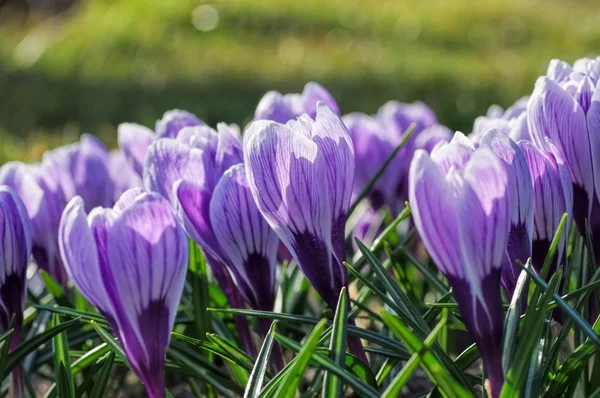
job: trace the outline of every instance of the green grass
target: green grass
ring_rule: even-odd
[[[176,107],[189,109],[211,124],[221,121],[244,123],[249,120],[260,97],[268,90],[297,91],[309,80],[319,81],[333,93],[344,112],[360,110],[372,113],[389,98],[405,101],[423,100],[433,107],[442,122],[453,128],[468,131],[475,116],[484,113],[492,102],[507,106],[520,96],[530,93],[537,76],[543,73],[550,58],[561,58],[571,62],[580,56],[600,54],[600,9],[591,1],[470,1],[396,0],[368,1],[222,0],[211,3],[220,13],[216,30],[199,32],[192,23],[192,11],[202,3],[195,1],[89,0],[54,19],[0,17],[0,136],[4,143],[0,161],[17,158],[37,159],[44,147],[66,142],[84,130],[100,135],[110,146],[115,144],[115,126],[122,121],[137,121],[151,126],[164,111]]]

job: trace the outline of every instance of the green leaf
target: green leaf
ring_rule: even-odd
[[[272,319],[294,323],[299,323],[311,325],[315,325],[320,321],[317,318],[292,314],[277,313],[265,311],[233,309],[208,309],[211,311],[236,315],[242,315],[250,317],[254,317]],[[377,344],[394,352],[398,355],[402,356],[403,359],[407,360],[411,357],[398,341],[383,334],[360,328],[352,325],[348,325],[348,334],[371,342]]]
[[[526,377],[530,363],[531,357],[538,344],[542,332],[547,310],[547,306],[557,289],[561,276],[560,268],[551,278],[549,286],[545,291],[537,303],[531,303],[526,313],[520,330],[527,331],[520,338],[512,365],[506,374],[504,386],[501,392],[501,397],[505,398],[518,396],[521,390],[521,386]],[[536,289],[543,289],[539,284]],[[528,265],[525,270],[531,271]],[[530,276],[535,273],[531,272]]]
[[[446,295],[449,291],[448,287],[443,284],[438,278],[437,274],[433,272],[430,267],[423,263],[412,253],[402,246],[399,246],[395,249],[398,251],[416,267],[420,273],[424,276],[428,283],[432,285],[438,292]]]
[[[506,314],[504,333],[502,361],[504,373],[506,374],[511,366],[516,347],[517,339],[517,335],[523,299],[527,299],[526,295],[529,282],[529,279],[526,271],[522,270],[517,281],[514,293],[510,305]],[[527,266],[531,266],[531,261],[529,261]]]
[[[71,366],[69,351],[69,345],[67,335],[65,331],[63,331],[55,335],[53,342],[54,362],[55,364],[57,391],[59,397],[75,398],[75,384],[70,370]],[[60,317],[58,314],[54,314],[51,321],[51,326],[58,326],[61,324]]]
[[[87,321],[94,321],[104,326],[108,326],[108,323],[104,317],[97,313],[76,310],[71,308],[65,307],[54,306],[36,305],[32,305],[37,309],[48,312],[53,313],[69,316],[73,318],[80,318]]]
[[[445,324],[446,318],[442,318],[442,319],[425,340],[424,343],[425,350],[416,352],[412,356],[399,373],[390,384],[381,397],[392,398],[400,396],[401,391],[421,362],[426,352],[430,352],[429,350],[436,340],[441,331],[442,331]]]
[[[412,302],[400,288],[397,282],[393,280],[388,271],[383,266],[379,260],[369,250],[360,240],[356,239],[355,240],[360,250],[375,272],[379,280],[383,285],[387,293],[390,295],[392,299],[403,311],[398,313],[399,315],[403,315],[403,318],[409,318],[412,324],[411,327],[419,329],[423,334],[429,329],[422,316]]]
[[[72,307],[70,302],[63,289],[45,270],[39,269],[39,273],[49,293],[53,296],[57,303],[63,306]]]
[[[330,358],[340,367],[344,365],[346,358],[347,336],[348,314],[348,296],[345,286],[340,293],[333,324],[333,330],[329,348],[330,350]],[[342,396],[343,385],[340,379],[334,374],[326,371],[323,389],[323,398]]]
[[[378,391],[372,387],[366,384],[345,369],[340,367],[333,363],[329,357],[321,354],[317,351],[315,351],[312,356],[312,361],[313,365],[331,372],[333,372],[344,381],[344,383],[353,388],[356,393],[361,397],[366,398],[375,398],[380,396]],[[303,346],[296,342],[286,337],[276,333],[274,338],[285,347],[298,352],[302,350]],[[294,366],[298,357],[293,360]]]
[[[312,355],[316,349],[319,340],[328,322],[324,319],[316,325],[307,338],[298,354],[298,359],[291,370],[280,384],[276,394],[277,397],[288,398],[293,398],[296,394],[296,392],[303,377],[305,370],[309,363]]]
[[[599,351],[600,347],[592,342],[589,339],[578,347],[575,350],[559,368],[549,385],[547,393],[548,397],[561,397],[570,385],[578,380],[581,374],[588,364],[591,357]],[[593,329],[600,334],[600,318],[598,318],[595,323]]]
[[[194,314],[194,322],[199,336],[204,336],[211,331],[211,322],[210,313],[206,310],[210,305],[209,287],[207,263],[205,257],[196,243],[190,239],[189,244],[189,248],[190,256],[189,260],[190,276],[192,288],[192,306]]]
[[[28,339],[14,349],[8,356],[8,358],[3,368],[5,374],[9,373],[28,355],[38,349],[44,344],[48,343],[53,337],[62,332],[69,330],[79,323],[80,319],[73,319],[67,322],[63,322],[43,332]]]
[[[267,335],[266,336],[257,358],[254,368],[251,373],[244,395],[244,398],[253,398],[258,397],[264,381],[265,376],[269,363],[269,359],[274,342],[274,336],[277,323],[275,320],[271,326]]]
[[[415,129],[415,123],[412,123],[405,132],[399,144],[398,145],[385,161],[365,187],[359,194],[350,208],[347,215],[349,217],[354,211],[360,202],[367,197],[379,179],[383,174],[387,168],[391,163],[400,150],[405,146],[409,139],[412,135]]]
[[[111,349],[105,342],[95,347],[83,355],[71,364],[71,374],[75,375],[79,373],[83,370],[95,363],[101,358],[111,351]]]
[[[101,369],[98,375],[95,379],[94,386],[88,398],[101,398],[105,396],[104,394],[109,381],[112,369],[113,364],[115,359],[115,352],[110,352],[108,356],[103,360]]]
[[[401,319],[382,309],[381,315],[385,323],[396,336],[405,343],[406,347],[414,353],[419,353],[421,356],[420,362],[423,366],[423,368],[429,376],[448,397],[470,397],[473,395],[453,378],[444,365],[432,351],[427,346],[422,343],[421,338],[413,333],[409,329]],[[432,340],[431,345],[435,344],[435,339]]]
[[[112,335],[94,321],[89,321],[89,322],[103,341],[107,344],[120,360],[124,362],[131,370],[132,368],[129,363],[123,350],[119,344]]]

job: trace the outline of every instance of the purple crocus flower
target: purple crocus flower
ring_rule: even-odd
[[[61,254],[71,279],[84,296],[107,318],[119,340],[131,365],[142,381],[150,397],[165,397],[165,381],[164,377],[165,357],[186,277],[188,253],[187,237],[168,202],[157,193],[145,193],[137,188],[125,193],[113,209],[96,208],[88,215],[85,211],[83,200],[79,197],[74,198],[67,206],[61,220],[59,236]]]
[[[99,206],[111,206],[114,202],[114,189],[109,170],[108,149],[95,137],[84,133],[79,142],[54,149],[45,153],[41,162],[48,167],[59,183],[67,200],[77,195],[82,197],[85,203],[87,211]]]
[[[30,222],[25,207],[21,200],[11,188],[5,185],[0,185],[0,330],[7,331],[14,316],[14,327],[9,346],[10,350],[16,349],[21,340],[21,332],[26,291],[26,271],[32,248],[32,235]],[[18,397],[25,396],[23,388],[22,369],[18,367],[12,372],[12,396]]]
[[[244,157],[250,187],[259,210],[295,258],[307,278],[330,307],[335,308],[339,292],[347,283],[347,273],[342,263],[344,259],[344,231],[347,211],[350,203],[354,174],[354,153],[349,133],[339,117],[325,103],[319,102],[316,120],[303,116],[284,125],[276,122],[264,121],[253,122],[245,132]]]
[[[53,168],[43,164],[29,165],[19,162],[10,162],[0,167],[0,183],[10,186],[22,200],[26,209],[32,227],[32,251],[33,257],[38,267],[49,273],[58,283],[65,286],[68,280],[58,249],[58,228],[61,215],[66,203],[65,196],[57,178],[53,174]]]
[[[224,290],[232,307],[243,307],[242,297],[254,308],[273,310],[274,303],[277,238],[263,219],[251,198],[245,175],[241,172],[242,150],[240,141],[228,125],[220,123],[216,131],[206,126],[188,127],[181,130],[176,139],[164,138],[157,141],[149,148],[144,176],[145,188],[160,193],[172,203],[187,232],[203,249],[215,278]],[[247,349],[252,350],[252,346],[247,321],[242,317],[235,317]],[[234,284],[230,272],[236,277]]]
[[[478,143],[485,133],[492,129],[499,130],[508,135],[516,142],[530,137],[527,120],[527,114],[526,110],[529,97],[525,96],[516,101],[514,104],[505,110],[497,105],[492,105],[489,109],[487,115],[476,118],[470,138],[474,143]]]
[[[150,129],[144,126],[132,123],[123,123],[118,126],[118,140],[119,146],[127,160],[136,173],[142,176],[146,154],[150,145],[159,137]]]
[[[347,272],[342,263],[345,258],[345,225],[351,198],[355,170],[353,145],[349,133],[339,116],[324,102],[318,102],[315,121],[306,114],[285,124],[263,120],[253,122],[246,131],[244,137],[244,162],[250,188],[259,210],[295,259],[306,277],[330,308],[336,307],[340,290],[347,285]],[[348,342],[352,351],[367,362],[360,340],[352,338]]]
[[[377,119],[362,113],[353,113],[345,115],[342,119],[348,130],[352,139],[356,161],[354,193],[358,196],[373,178],[377,172],[399,143],[400,139],[390,129],[386,129]],[[397,190],[399,182],[402,178],[403,174],[404,159],[398,155],[392,161],[370,192],[369,197],[372,207],[377,210],[384,205],[388,205],[393,211],[398,210],[400,198]]]
[[[521,270],[517,263],[517,259],[524,264],[530,256],[531,258],[534,215],[534,195],[532,183],[532,179],[527,161],[520,148],[509,136],[499,130],[493,129],[484,134],[479,144],[481,148],[489,148],[505,163],[509,186],[508,194],[510,199],[510,230],[507,249],[507,254],[502,269],[502,283],[509,299],[513,295],[517,280]]]
[[[590,59],[579,59],[572,67],[566,63],[558,60],[551,61],[547,75],[538,79],[528,107],[529,126],[533,143],[546,151],[550,150],[546,136],[559,148],[570,171],[573,188],[573,217],[580,232],[585,236],[585,219],[589,222],[596,258],[600,258],[600,90],[597,89],[600,69],[600,61]]]
[[[123,193],[132,188],[139,188],[143,186],[142,179],[138,173],[133,168],[121,150],[115,150],[110,152],[109,157],[109,171],[111,179],[113,183],[114,191],[114,200],[115,202],[121,197]]]
[[[421,103],[407,104],[391,101],[384,105],[376,116],[372,117],[362,113],[352,113],[344,116],[343,120],[349,131],[353,141],[356,160],[356,174],[354,192],[357,196],[372,179],[380,168],[402,140],[405,130],[414,122],[418,128],[405,146],[395,157],[370,192],[369,198],[372,206],[377,210],[383,205],[387,205],[394,214],[400,211],[407,196],[407,186],[409,164],[416,149],[426,149],[429,153],[438,142],[452,138],[452,133],[447,127],[437,124],[433,111]]]
[[[557,148],[551,146],[552,152],[541,150],[528,141],[520,141],[518,144],[524,155],[531,173],[534,197],[534,221],[532,251],[532,263],[536,271],[540,272],[561,219],[564,213],[568,214],[566,229],[563,234],[554,260],[549,271],[549,275],[554,274],[557,265],[563,258],[565,252],[569,226],[571,222],[573,199],[572,186],[568,168]]]
[[[511,216],[510,212],[509,179],[502,161],[487,147],[473,152],[471,148],[459,143],[460,137],[452,142],[438,145],[429,156],[425,150],[417,150],[411,166],[409,197],[416,227],[424,244],[435,263],[452,287],[467,329],[478,347],[488,375],[493,396],[498,397],[503,384],[502,355],[503,312],[500,291],[501,268],[507,247]]]
[[[192,113],[184,110],[175,109],[165,112],[162,119],[161,119],[156,122],[155,131],[159,138],[165,138],[163,137],[173,138],[177,137],[178,133],[185,127],[200,126],[205,126],[206,124]]]
[[[305,86],[302,94],[287,94],[283,95],[276,91],[271,91],[264,95],[260,101],[255,112],[255,120],[271,120],[280,123],[285,123],[302,115],[306,114],[314,119],[317,112],[317,102],[322,101],[328,104],[335,113],[339,114],[339,109],[337,104],[332,96],[327,90],[317,83],[313,82],[309,82]]]

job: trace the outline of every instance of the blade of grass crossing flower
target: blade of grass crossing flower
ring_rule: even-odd
[[[367,197],[379,179],[383,174],[394,158],[398,153],[404,146],[408,141],[415,129],[416,125],[415,123],[412,123],[405,132],[402,139],[398,145],[385,161],[365,187],[356,198],[354,202],[351,206],[348,212],[348,217],[352,214],[360,202]]]
[[[517,281],[514,293],[507,312],[504,327],[504,332],[502,358],[503,369],[505,374],[511,366],[516,347],[517,339],[517,335],[523,300],[527,299],[526,294],[529,281],[528,275],[526,271],[522,270]],[[526,265],[527,267],[531,267],[531,260]]]
[[[71,368],[71,374],[75,375],[79,373],[90,366],[95,363],[101,358],[111,351],[110,347],[105,343],[104,343],[95,347],[89,351],[72,363]]]
[[[541,373],[542,363],[544,358],[543,354],[545,347],[551,337],[550,333],[550,325],[552,314],[551,310],[546,313],[546,318],[543,326],[542,337],[537,344],[533,353],[531,356],[530,364],[521,394],[522,398],[538,398],[540,395],[542,378]]]
[[[591,357],[600,350],[599,346],[593,343],[589,339],[578,347],[575,350],[559,368],[552,380],[548,388],[548,397],[560,397],[569,387],[573,383],[578,381],[581,374],[587,366]],[[592,328],[598,333],[600,333],[600,318],[598,318]]]
[[[276,313],[264,311],[252,310],[228,309],[208,309],[211,311],[235,315],[242,315],[252,317],[271,319],[293,323],[298,323],[311,325],[315,325],[319,322],[318,318],[299,315]],[[360,328],[352,325],[348,325],[348,335],[356,336],[381,346],[398,354],[403,356],[408,359],[405,348],[400,345],[397,340],[387,337],[386,335],[369,330]]]
[[[254,369],[252,371],[244,394],[244,398],[253,398],[258,397],[263,385],[265,376],[269,363],[269,359],[274,343],[274,335],[277,323],[275,320],[270,327],[269,332],[266,336],[255,363]]]
[[[316,366],[334,373],[339,377],[359,395],[364,398],[375,398],[380,396],[379,392],[372,387],[366,384],[345,369],[335,365],[327,355],[320,354],[318,350],[312,354],[312,363]],[[276,340],[286,347],[297,352],[301,351],[303,347],[298,343],[280,334],[275,334]]]
[[[169,355],[174,361],[180,365],[182,370],[184,370],[186,375],[192,376],[205,382],[221,396],[226,397],[233,397],[235,392],[237,397],[243,393],[243,388],[235,383],[229,378],[225,378],[215,374],[208,370],[208,369],[198,365],[195,361],[191,360],[184,354],[176,350],[170,350]],[[181,369],[174,372],[177,374],[181,373]]]
[[[73,318],[79,318],[90,321],[94,321],[105,326],[109,326],[105,318],[97,313],[82,311],[66,307],[54,306],[34,305],[32,306],[40,310],[69,316]]]
[[[194,322],[199,336],[205,336],[210,330],[211,321],[210,314],[207,309],[210,305],[209,288],[208,273],[206,260],[197,244],[190,239],[189,248],[190,255],[189,260],[189,266],[191,278],[192,292],[192,304],[194,315]]]
[[[600,345],[600,338],[593,330],[587,321],[571,307],[555,292],[551,295],[558,307],[562,310],[564,314],[571,318],[576,325],[581,329],[583,333],[595,343]],[[527,268],[524,268],[535,283],[544,291],[548,291],[549,287],[540,277],[536,275],[534,271]]]
[[[567,214],[563,214],[563,215],[555,233],[548,252],[545,258],[542,269],[539,276],[543,279],[546,279],[547,274],[554,259],[563,234],[566,226]],[[557,260],[560,261],[560,259]]]
[[[404,314],[412,319],[413,323],[417,325],[424,332],[429,329],[421,315],[412,302],[404,293],[400,288],[396,281],[394,281],[388,272],[381,263],[365,245],[357,239],[354,239],[360,250],[374,270],[378,278],[383,285],[386,291],[396,303],[399,306],[404,310]]]
[[[527,374],[532,354],[537,346],[542,332],[547,310],[547,306],[551,299],[553,294],[557,291],[562,272],[560,268],[552,277],[547,288],[540,298],[537,303],[531,303],[526,314],[520,329],[528,332],[523,334],[517,346],[516,353],[511,366],[506,373],[505,382],[501,394],[502,398],[514,397],[519,395],[523,383]],[[537,286],[536,290],[544,290],[541,286]],[[529,271],[529,267],[524,269]]]
[[[328,322],[324,319],[316,325],[307,338],[298,354],[298,360],[285,378],[281,383],[276,393],[276,396],[282,398],[292,398],[294,397],[302,379],[306,369],[311,359],[312,354],[316,349],[320,338]]]
[[[424,340],[422,350],[416,351],[383,393],[381,397],[388,398],[394,398],[400,395],[402,389],[406,384],[423,359],[427,352],[431,353],[430,349],[444,328],[447,318],[443,318],[432,331],[428,337]]]
[[[114,352],[110,352],[108,356],[102,361],[102,366],[95,380],[93,388],[88,398],[101,398],[105,396],[105,391],[109,381],[112,370],[113,365],[115,358]]]
[[[424,369],[432,381],[434,381],[444,394],[449,397],[472,397],[471,393],[452,377],[445,365],[439,360],[436,354],[428,349],[422,342],[421,338],[410,331],[404,322],[399,318],[382,309],[382,317],[385,323],[390,329],[400,340],[404,342],[407,348],[414,353],[423,353],[420,362]],[[430,344],[435,344],[435,338]]]
[[[70,370],[71,366],[69,351],[69,345],[67,335],[65,331],[62,331],[54,336],[52,345],[53,347],[56,376],[57,392],[60,397],[73,398],[75,397],[75,384]],[[54,314],[51,323],[52,327],[60,325],[61,322],[59,314]]]
[[[330,357],[338,366],[342,367],[345,363],[346,358],[347,338],[348,314],[348,296],[345,286],[341,291],[339,297],[333,324],[333,328],[329,347],[330,351]],[[326,371],[322,393],[323,398],[332,397],[337,397],[342,395],[343,385],[340,379],[335,375]]]
[[[107,344],[120,360],[124,362],[131,370],[131,367],[126,357],[124,352],[118,343],[113,336],[112,336],[103,328],[94,321],[89,322],[102,340]]]
[[[11,372],[17,364],[21,363],[26,356],[39,349],[40,346],[47,343],[58,334],[64,331],[66,331],[72,328],[79,323],[79,319],[75,319],[64,322],[62,322],[58,325],[51,327],[44,332],[34,336],[28,339],[18,346],[8,355],[8,359],[4,364],[3,371],[7,374]]]

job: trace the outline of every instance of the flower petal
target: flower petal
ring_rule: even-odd
[[[175,138],[182,128],[190,126],[198,126],[205,125],[205,123],[190,112],[182,110],[175,109],[165,112],[162,119],[158,120],[155,127],[155,131],[159,138]]]
[[[413,218],[419,234],[429,253],[437,266],[444,275],[452,275],[463,278],[464,272],[461,267],[463,263],[460,249],[455,240],[458,235],[458,227],[456,194],[445,178],[440,168],[429,156],[424,150],[417,150],[415,154],[411,165],[409,179],[409,197]]]
[[[144,173],[144,185],[146,190],[160,193],[172,203],[174,203],[173,192],[173,187],[176,181],[183,179],[196,183],[202,186],[207,184],[211,186],[213,178],[206,166],[210,161],[201,149],[189,146],[181,143],[174,139],[165,138],[158,140],[149,147]]]
[[[210,206],[210,217],[215,236],[219,243],[223,254],[237,279],[240,288],[246,299],[254,309],[272,310],[274,305],[275,279],[275,267],[279,240],[257,208],[248,185],[244,164],[238,164],[227,170],[216,186]]]
[[[114,280],[115,294],[110,297],[115,311],[115,316],[124,350],[130,362],[144,383],[147,389],[153,393],[164,392],[164,367],[165,355],[185,281],[187,266],[187,238],[173,213],[171,205],[158,194],[146,194],[139,197],[134,204],[117,218],[108,232],[107,242],[109,270]]]
[[[129,123],[123,123],[118,126],[118,139],[119,147],[123,152],[128,161],[135,171],[141,176],[142,175],[147,152],[150,145],[157,139],[157,135],[150,129],[141,125]]]

